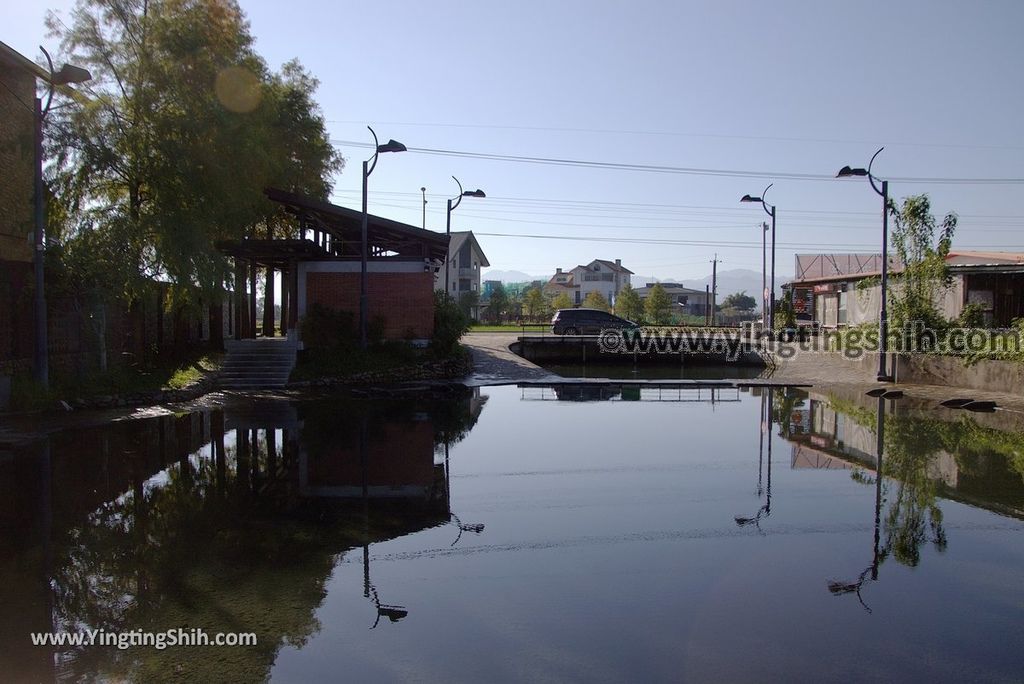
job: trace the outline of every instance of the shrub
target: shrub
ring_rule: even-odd
[[[438,354],[447,354],[453,351],[462,335],[468,331],[470,324],[470,318],[453,299],[444,292],[434,291],[434,333],[432,341],[432,346]]]

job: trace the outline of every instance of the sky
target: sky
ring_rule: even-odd
[[[348,162],[336,179],[332,202],[359,209],[362,161],[369,155],[370,124],[383,142],[392,137],[410,147],[410,152],[382,155],[369,181],[369,212],[418,226],[423,223],[421,186],[426,188],[426,226],[444,232],[446,200],[457,196],[456,176],[467,190],[481,188],[487,198],[466,198],[452,214],[452,230],[474,230],[493,268],[541,276],[597,258],[618,259],[637,274],[676,279],[704,277],[717,254],[720,270],[761,268],[761,222],[768,219],[760,205],[739,203],[742,194],[761,195],[777,208],[777,274],[792,275],[794,253],[880,251],[881,201],[864,178],[834,180],[842,165],[863,166],[882,147],[872,172],[889,181],[894,199],[927,192],[938,217],[953,210],[961,217],[953,248],[1024,251],[1024,100],[1019,75],[1024,64],[1024,2],[991,0],[794,1],[763,2],[671,0],[466,2],[241,0],[259,51],[273,69],[295,57],[321,81],[317,95],[334,144]],[[5,19],[0,39],[31,58],[56,45],[42,24],[47,5],[1,0]],[[51,0],[47,6],[66,18],[74,3]],[[967,182],[963,179],[1012,179],[1018,182]],[[528,162],[523,157],[589,164]]]

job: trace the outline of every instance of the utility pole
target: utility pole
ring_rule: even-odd
[[[711,291],[711,326],[715,326],[715,311],[717,303],[717,264],[719,260],[717,258],[717,254],[716,252],[713,261],[712,259],[713,269]]]
[[[427,201],[425,197],[425,193],[426,189],[425,187],[421,187],[421,192],[423,195],[422,203],[423,221],[423,229],[426,230],[426,220],[425,216]]]
[[[706,285],[705,300],[705,326],[710,326],[710,285]]]

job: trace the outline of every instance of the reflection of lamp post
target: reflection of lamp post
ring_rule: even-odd
[[[764,434],[766,429],[768,434],[767,475],[766,500],[753,517],[735,516],[734,520],[738,526],[743,527],[754,524],[760,532],[760,521],[762,517],[769,517],[771,513],[771,486],[772,464],[772,437],[773,415],[773,389],[765,388],[766,392],[762,394],[761,419],[761,435],[759,447],[759,465],[758,496],[760,497],[762,491],[761,486],[761,471],[764,446]],[[765,402],[765,394],[767,394],[767,406]]]
[[[872,612],[863,600],[861,593],[862,586],[869,577],[873,581],[878,581],[878,572],[882,557],[880,546],[883,453],[884,447],[884,432],[885,414],[883,397],[878,396],[876,442],[876,450],[877,454],[876,463],[873,549],[872,563],[860,573],[855,581],[851,582],[828,581],[828,589],[834,595],[854,593],[866,611]]]
[[[44,288],[44,258],[45,242],[44,238],[46,218],[42,165],[43,151],[43,125],[51,106],[55,86],[82,83],[92,79],[88,70],[65,63],[58,72],[54,72],[52,60],[46,50],[40,47],[48,62],[49,74],[46,80],[48,84],[45,107],[41,98],[35,98],[34,121],[35,125],[34,140],[34,237],[35,303],[35,374],[37,382],[44,388],[48,388],[48,344],[47,315]]]
[[[384,144],[379,144],[377,137],[372,128],[367,126],[374,138],[374,154],[370,159],[363,162],[362,187],[361,258],[360,285],[360,347],[365,350],[367,346],[368,314],[367,274],[368,244],[368,227],[367,194],[368,178],[373,171],[377,162],[378,154],[384,152],[402,152],[407,150],[405,145],[392,139]]]
[[[463,532],[472,532],[478,534],[482,532],[485,526],[483,523],[464,524],[451,510],[450,473],[449,469],[450,465],[449,456],[449,444],[446,440],[445,445],[445,477],[446,497],[449,517],[453,518],[459,530],[458,535],[451,545],[453,547],[460,541]]]
[[[772,247],[771,250],[771,271],[770,288],[768,295],[770,305],[769,310],[769,321],[770,329],[774,330],[775,318],[775,303],[774,294],[775,272],[776,234],[776,206],[766,204],[763,198],[766,194],[773,184],[769,184],[762,193],[762,196],[754,197],[749,195],[745,195],[741,198],[740,202],[760,202],[766,212],[771,218]]]
[[[446,296],[450,296],[450,287],[449,282],[451,266],[452,256],[450,252],[450,240],[451,216],[452,212],[461,202],[462,197],[473,197],[482,198],[486,197],[485,193],[479,189],[472,191],[464,191],[458,179],[453,176],[452,177],[459,186],[459,195],[453,199],[448,199],[447,204],[447,215],[446,232],[449,242],[448,252],[445,267],[445,292]]]
[[[876,178],[871,173],[871,168],[875,159],[884,148],[883,146],[872,156],[867,169],[844,166],[837,174],[837,178],[860,176],[867,176],[874,191],[883,198],[882,234],[881,295],[881,305],[879,323],[879,332],[880,342],[879,365],[876,380],[881,381],[892,381],[886,370],[886,357],[888,346],[887,286],[888,264],[887,250],[888,236],[888,213],[889,209],[888,186],[888,180],[881,180],[881,187],[875,185]]]

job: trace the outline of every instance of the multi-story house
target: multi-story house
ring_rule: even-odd
[[[633,272],[622,266],[620,258],[613,261],[596,259],[586,265],[579,265],[567,271],[558,268],[555,274],[544,287],[544,292],[553,297],[563,292],[567,293],[575,305],[580,305],[590,292],[598,292],[612,305],[624,285],[628,283]]]
[[[479,317],[479,299],[481,295],[481,268],[491,266],[472,231],[451,232],[447,259],[444,264],[437,272],[435,278],[435,290],[445,290],[446,279],[448,283],[448,294],[458,302],[464,295],[471,293],[476,295],[476,303],[471,307],[470,314],[474,319]]]

